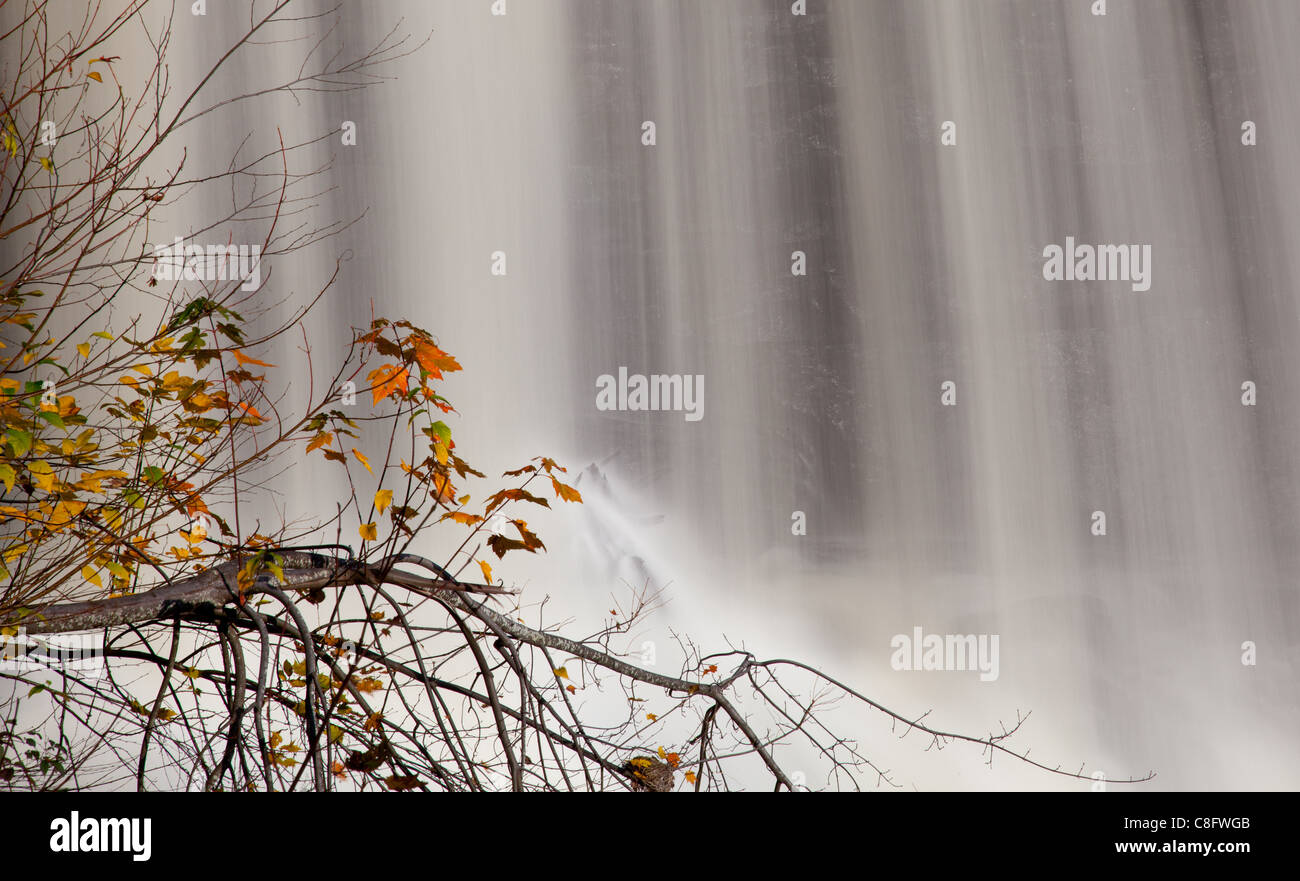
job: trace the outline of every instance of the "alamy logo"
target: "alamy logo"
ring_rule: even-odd
[[[77,671],[84,676],[103,675],[106,670],[101,648],[103,636],[92,633],[63,633],[46,635],[39,637],[29,635],[25,628],[0,628],[0,671],[11,673],[37,673],[47,670]]]
[[[684,411],[686,421],[700,421],[703,417],[703,375],[653,375],[629,374],[626,366],[619,366],[617,378],[607,373],[597,378],[596,408],[601,411],[634,411],[651,410]]]
[[[895,650],[890,661],[893,670],[960,671],[979,670],[981,681],[993,681],[999,677],[999,636],[982,634],[954,635],[923,634],[921,626],[914,626],[912,635],[898,634],[891,638],[890,647]]]
[[[1109,244],[1094,246],[1087,244],[1076,244],[1073,236],[1067,236],[1063,247],[1054,243],[1043,248],[1044,263],[1042,273],[1046,281],[1129,281],[1133,291],[1148,291],[1151,285],[1151,244]]]
[[[69,818],[57,818],[51,822],[50,850],[55,853],[96,852],[131,852],[135,861],[148,861],[151,856],[151,818],[81,818],[78,812],[72,811]]]
[[[209,281],[242,280],[241,290],[257,291],[261,283],[260,261],[261,245],[185,245],[183,237],[176,237],[171,245],[155,245],[152,275],[155,279],[170,281]]]

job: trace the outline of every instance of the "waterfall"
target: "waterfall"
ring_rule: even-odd
[[[430,43],[393,69],[398,78],[363,92],[311,97],[285,113],[299,135],[357,122],[358,146],[334,146],[326,215],[366,215],[328,245],[351,256],[327,304],[309,319],[314,338],[337,341],[375,312],[430,328],[466,369],[446,383],[459,450],[491,477],[544,453],[568,465],[588,503],[539,513],[549,554],[499,562],[497,573],[560,616],[599,617],[613,595],[650,584],[668,604],[651,630],[739,640],[761,654],[798,654],[893,707],[979,734],[1032,709],[1023,740],[1037,758],[1127,775],[1157,769],[1156,788],[1300,787],[1292,733],[1299,722],[1297,614],[1300,347],[1295,347],[1300,220],[1291,181],[1300,22],[1288,1],[1117,5],[1095,17],[1086,2],[809,2],[802,16],[783,0],[509,2],[507,16],[492,16],[487,2],[407,2],[348,5],[326,48],[373,44],[397,22]],[[979,788],[1059,785],[1034,773],[893,745],[881,717],[863,716],[860,727],[917,786]],[[1000,635],[1000,675],[892,670],[890,639],[920,626],[927,633]],[[1044,278],[1044,247],[1074,240],[1149,245],[1151,285]],[[596,408],[597,378],[624,366],[632,373],[705,377],[705,415]],[[279,478],[289,510],[333,510],[330,488],[314,463]],[[320,253],[271,263],[281,289],[308,296]],[[1242,121],[1259,123],[1259,145],[1242,146]],[[250,118],[264,140],[286,121]],[[243,136],[232,131],[206,145],[220,152]],[[1240,663],[1245,641],[1258,646],[1257,666]],[[1256,406],[1241,403],[1245,381],[1259,388]],[[246,89],[266,72],[241,68]]]

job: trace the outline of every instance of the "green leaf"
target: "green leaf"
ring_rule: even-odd
[[[47,410],[38,410],[37,415],[56,427],[62,429],[67,429],[59,413]]]
[[[437,421],[432,424],[432,429],[437,438],[442,442],[444,446],[449,446],[449,442],[451,438],[451,432],[449,427],[441,421]]]
[[[8,432],[7,439],[16,456],[21,457],[26,455],[30,450],[32,446],[32,435],[28,432],[14,429]]]

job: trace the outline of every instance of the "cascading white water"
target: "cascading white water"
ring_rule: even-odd
[[[1297,561],[1297,216],[1288,157],[1300,128],[1290,95],[1300,73],[1300,18],[1289,3],[1133,4],[1093,17],[1086,3],[815,2],[799,17],[783,2],[513,3],[497,18],[485,2],[409,3],[348,6],[334,43],[373,44],[399,18],[431,42],[376,90],[316,99],[292,124],[358,122],[358,147],[338,148],[326,212],[368,215],[338,240],[353,256],[313,332],[329,340],[376,314],[406,317],[434,331],[466,369],[447,383],[459,448],[491,475],[545,453],[579,470],[589,503],[536,518],[550,555],[502,562],[497,572],[567,616],[598,616],[622,581],[653,580],[671,603],[655,627],[740,639],[760,653],[800,654],[904,713],[933,709],[944,727],[981,733],[1032,709],[1024,740],[1038,758],[1125,775],[1156,769],[1165,788],[1296,788]],[[1044,281],[1041,252],[1065,238],[1152,245],[1153,287]],[[928,632],[1001,635],[1001,676],[893,670],[889,640],[917,626]],[[634,372],[706,376],[705,414],[597,411],[595,378],[623,366]],[[879,738],[889,764],[919,786],[1055,786],[1059,781],[1003,765],[990,774],[974,753],[928,755]],[[313,465],[284,478],[285,499],[299,513],[329,508],[332,492]],[[310,256],[275,264],[282,278],[310,277]],[[1241,147],[1244,119],[1260,122],[1259,146]],[[1257,407],[1239,403],[1244,380],[1260,387]],[[1257,643],[1259,664],[1242,666],[1241,643]],[[791,275],[792,251],[805,251],[808,275]],[[940,404],[942,382],[956,383],[956,406]],[[1089,531],[1096,510],[1109,517],[1104,538]],[[943,122],[955,121],[956,145],[939,143]],[[882,721],[865,717],[863,738],[880,737]],[[808,535],[791,534],[793,512],[806,515]],[[641,144],[644,121],[656,122],[656,145]],[[490,274],[495,251],[505,252],[507,275]]]

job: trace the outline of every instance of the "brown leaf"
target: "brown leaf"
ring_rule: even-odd
[[[395,775],[386,779],[385,783],[390,790],[395,791],[406,791],[418,788],[423,784],[415,775]]]

